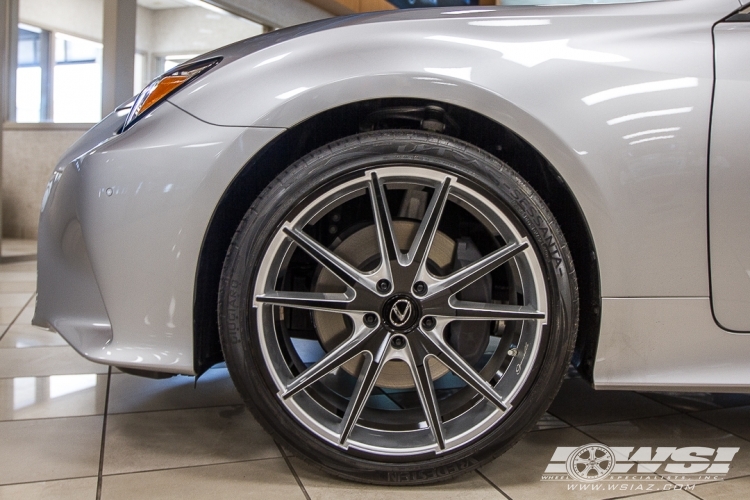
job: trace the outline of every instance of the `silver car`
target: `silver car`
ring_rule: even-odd
[[[275,438],[318,467],[342,477],[372,483],[424,484],[472,470],[509,449],[543,415],[571,364],[598,389],[746,391],[750,386],[750,156],[750,9],[733,0],[666,0],[633,4],[544,7],[491,7],[387,12],[321,21],[254,37],[197,58],[158,78],[133,100],[106,117],[69,150],[54,171],[42,203],[39,237],[38,300],[34,324],[57,331],[85,358],[145,376],[199,375],[223,360],[253,415]]]

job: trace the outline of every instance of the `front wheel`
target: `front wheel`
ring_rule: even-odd
[[[546,205],[526,182],[501,161],[464,142],[429,133],[409,131],[382,131],[358,135],[327,145],[290,166],[257,198],[238,228],[224,264],[219,301],[220,336],[227,364],[236,386],[259,422],[276,438],[312,464],[339,476],[368,483],[426,483],[449,478],[479,466],[510,448],[541,416],[558,390],[574,345],[578,314],[578,299],[574,268],[563,235]]]

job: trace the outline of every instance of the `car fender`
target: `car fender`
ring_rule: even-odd
[[[475,111],[510,129],[536,148],[557,170],[573,192],[589,224],[600,260],[602,296],[707,296],[705,178],[710,107],[713,79],[711,25],[737,7],[733,0],[714,2],[692,0],[637,4],[539,8],[498,8],[450,11],[437,9],[428,19],[416,19],[413,14],[368,17],[291,38],[236,59],[170,99],[173,104],[206,122],[223,125],[289,128],[331,108],[364,100],[407,97],[447,103]]]

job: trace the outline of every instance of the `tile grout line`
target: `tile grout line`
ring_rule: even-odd
[[[696,487],[704,485],[713,485],[718,484],[737,479],[746,479],[750,477],[750,473],[749,475],[743,475],[721,480],[722,481],[716,481],[705,483],[699,484],[701,485],[696,485]],[[694,490],[687,492],[700,500],[704,500],[704,497],[698,495]]]
[[[475,472],[482,478],[491,486],[508,500],[512,500],[512,498],[508,495],[497,485],[486,476],[478,469],[475,469]]]
[[[286,464],[306,499],[307,500],[311,500],[310,496],[306,490],[300,478],[286,454],[282,447],[278,442],[274,441],[282,456]]]
[[[24,481],[12,483],[6,483],[0,484],[0,488],[11,486],[28,485],[40,483],[59,482],[64,481],[84,479],[93,478],[97,477],[93,475],[88,476],[79,476],[59,478],[38,480]]]
[[[563,420],[559,417],[553,415],[571,427],[578,429],[578,427],[603,425],[610,424],[642,420],[654,418],[658,418],[679,415],[679,413],[668,413],[670,414],[655,415],[651,415],[629,418],[624,419],[620,420],[609,420],[578,424],[577,426]],[[565,427],[557,427],[559,428],[563,428]],[[538,432],[536,431],[530,431],[533,432]]]
[[[149,413],[156,413],[171,412],[192,410],[211,409],[225,408],[230,409],[236,409],[239,407],[246,407],[245,403],[238,403],[234,404],[230,404],[202,406],[179,408],[168,408],[149,410],[145,410],[121,412],[114,412],[110,415],[127,415]]]
[[[183,408],[169,408],[158,410],[149,410],[127,411],[113,412],[109,415],[139,415],[143,413],[153,413],[169,411],[198,410],[218,408],[234,408],[238,406],[244,406],[239,403],[235,405],[223,405],[201,406],[190,406]],[[58,417],[45,417],[23,418],[0,419],[0,422],[28,422],[34,420],[57,420],[63,418],[96,417],[100,415],[104,415],[104,413],[88,413],[84,415],[69,415]],[[28,378],[34,378],[57,377],[61,375],[41,375],[37,377],[25,377]],[[88,373],[74,373],[73,375],[92,375]],[[106,373],[98,373],[97,376],[106,375]],[[10,380],[1,378],[0,380]]]
[[[694,490],[682,490],[699,500],[703,500],[703,497],[700,496],[695,493]]]
[[[207,463],[203,464],[185,465],[152,469],[135,470],[131,471],[115,472],[106,475],[109,477],[114,477],[126,475],[143,474],[165,472],[188,469],[207,467],[221,466],[239,464],[283,459],[283,457],[272,456],[274,457],[268,457],[249,459],[235,460],[220,462]]]
[[[648,399],[655,402],[665,405],[669,407],[679,414],[690,416],[694,413],[699,413],[708,411],[712,411],[728,409],[733,408],[739,408],[745,406],[750,406],[750,405],[741,405],[737,407],[732,407],[726,408],[726,407],[703,409],[705,410],[698,410],[693,412],[674,406],[661,402],[651,396],[651,393],[647,392],[641,392],[637,393]]]
[[[743,475],[737,476],[725,479],[721,481],[717,481],[705,483],[700,484],[702,485],[707,484],[716,484],[720,482],[735,481],[733,480],[742,479],[746,479],[750,478],[750,474],[745,474]]]
[[[750,439],[746,438],[735,433],[727,429],[722,428],[715,424],[706,421],[702,419],[695,415],[695,413],[701,413],[709,411],[725,410],[745,407],[750,405],[742,405],[737,407],[722,408],[718,408],[706,410],[702,410],[694,412],[690,412],[679,408],[674,407],[672,408],[680,414],[693,419],[701,423],[714,428],[720,431],[725,432],[743,441],[750,442]],[[654,399],[648,398],[652,400]]]
[[[0,342],[4,336],[15,323],[23,312],[29,305],[36,296],[38,292],[34,291],[31,296],[27,301],[21,308],[17,315],[13,319],[6,328],[0,335]]]
[[[110,365],[108,369],[107,384],[104,409],[101,441],[100,450],[100,457],[98,469],[97,481],[96,500],[100,500],[102,491],[104,456],[107,424],[108,402],[109,404],[110,385],[112,369]]]
[[[594,440],[594,442],[599,442],[599,440],[585,431],[573,425],[568,421],[559,416],[552,413],[551,413],[548,408],[547,412],[551,415],[558,419],[569,426],[571,428],[580,432],[586,436]]]
[[[236,408],[240,406],[245,406],[242,404],[234,405],[216,405],[193,407],[160,409],[152,410],[145,410],[109,413],[109,415],[117,416],[122,415],[134,415],[150,413],[156,413],[176,411],[185,411],[207,409],[232,408]],[[104,415],[104,413],[92,413],[90,414],[71,415],[61,416],[40,417],[28,418],[22,418],[0,419],[0,422],[20,422],[67,419],[93,417]],[[50,377],[55,375],[49,376],[27,377],[30,378],[41,378]],[[97,376],[103,376],[107,374],[97,374]],[[1,377],[0,380],[6,380]]]

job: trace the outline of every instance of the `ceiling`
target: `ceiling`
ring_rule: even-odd
[[[137,3],[143,7],[156,10],[165,9],[184,7],[195,6],[195,4],[190,2],[186,0],[137,0]]]

